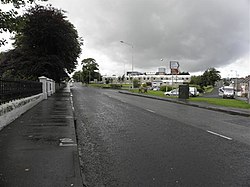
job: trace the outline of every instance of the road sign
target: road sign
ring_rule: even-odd
[[[179,67],[179,62],[177,61],[170,61],[170,69],[178,69]]]
[[[177,61],[170,61],[170,64],[171,74],[176,74],[176,76],[179,72],[179,68],[178,70],[179,66],[179,62]]]

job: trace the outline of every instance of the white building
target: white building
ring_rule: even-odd
[[[112,75],[114,76],[103,76],[102,78],[102,82],[105,83],[108,81],[109,83],[118,84],[131,84],[132,80],[132,79],[136,79],[141,83],[151,82],[152,84],[156,83],[160,85],[177,85],[186,84],[190,82],[191,80],[191,75],[134,75],[122,77],[120,76],[116,76]]]

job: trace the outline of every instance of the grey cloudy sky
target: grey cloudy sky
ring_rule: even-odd
[[[124,44],[120,43],[121,40],[133,44],[134,64],[134,70],[143,71],[157,71],[157,67],[166,66],[169,70],[169,60],[175,60],[179,61],[181,71],[196,72],[203,72],[210,67],[214,67],[220,70],[225,77],[236,72],[241,76],[245,76],[250,74],[250,64],[249,60],[250,47],[249,43],[250,33],[250,4],[249,0],[48,0],[52,5],[67,11],[67,15],[69,19],[75,26],[79,34],[84,40],[83,53],[82,51],[81,60],[88,57],[95,58],[100,66],[101,74],[123,74],[124,70],[128,71],[131,70],[131,47]]]

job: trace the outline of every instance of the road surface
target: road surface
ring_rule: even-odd
[[[108,90],[85,87],[75,85],[72,89],[74,105],[77,119],[77,132],[83,176],[86,186],[250,186],[250,120],[246,117],[235,116],[219,112],[162,101],[121,94],[113,90]]]

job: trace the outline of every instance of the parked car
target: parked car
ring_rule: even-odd
[[[178,96],[179,94],[179,89],[177,88],[178,89],[174,89],[170,91],[164,93],[165,95],[170,96]]]

